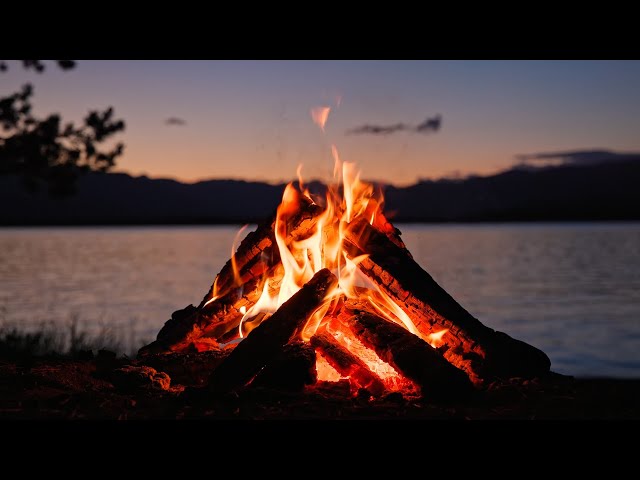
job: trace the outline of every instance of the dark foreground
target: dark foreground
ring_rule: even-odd
[[[155,360],[157,370],[171,371],[171,382],[165,374],[145,376],[150,371],[114,375],[115,370],[126,365],[142,365],[129,360],[121,360],[105,354],[94,357],[87,355],[85,359],[43,358],[15,361],[0,360],[0,419],[214,419],[537,419],[640,419],[640,380],[580,379],[551,374],[547,377],[530,380],[514,379],[494,383],[471,399],[461,404],[433,404],[395,394],[372,400],[365,394],[349,398],[347,385],[323,383],[296,392],[267,388],[248,388],[242,392],[216,397],[197,387],[220,359],[205,355]]]

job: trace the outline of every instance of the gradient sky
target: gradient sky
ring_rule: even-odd
[[[188,181],[212,178],[243,178],[253,180],[280,181],[294,179],[297,165],[302,162],[304,178],[326,178],[333,167],[329,146],[334,142],[343,160],[358,162],[365,178],[401,184],[453,174],[489,173],[512,166],[516,154],[582,149],[640,150],[640,61],[87,61],[79,60],[77,68],[66,73],[49,64],[46,72],[40,75],[10,61],[10,71],[0,75],[0,96],[11,93],[28,80],[35,85],[34,106],[37,114],[60,112],[65,120],[80,120],[90,108],[113,106],[118,117],[126,120],[127,130],[119,137],[126,143],[125,155],[118,160],[117,170],[157,177],[170,177]],[[418,123],[435,114],[443,115],[441,131],[429,135],[401,132],[389,136],[345,135],[345,130],[364,124]],[[324,135],[310,119],[309,108],[324,104],[334,106],[340,96],[340,106],[332,111]],[[186,120],[185,126],[164,124],[170,116]]]

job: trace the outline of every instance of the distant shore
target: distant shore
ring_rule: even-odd
[[[507,222],[543,222],[640,220],[640,160],[583,166],[567,166],[533,169],[513,169],[492,176],[424,181],[405,187],[382,185],[385,199],[384,212],[394,223]],[[121,174],[105,174],[91,173],[80,178],[76,195],[63,198],[50,198],[45,191],[28,193],[18,177],[0,176],[0,217],[0,226],[118,225],[229,225],[260,222],[272,215],[281,200],[284,186],[234,180],[213,180],[187,184],[171,180],[159,180]],[[319,182],[312,182],[307,186],[320,196],[326,187]]]
[[[573,224],[604,223],[623,224],[640,222],[640,217],[635,218],[571,218],[497,219],[447,220],[392,219],[393,225],[489,225],[494,224],[498,225],[535,224]],[[0,229],[20,227],[20,228],[75,227],[97,228],[102,227],[175,227],[204,226],[235,226],[260,224],[266,218],[256,219],[229,220],[211,221],[207,220],[199,221],[135,222],[124,222],[120,221],[95,223],[74,223],[70,222],[62,223],[10,223],[0,224]]]

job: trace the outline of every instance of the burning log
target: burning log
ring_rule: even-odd
[[[351,258],[365,254],[369,255],[358,266],[370,278],[408,314],[422,334],[427,335],[443,329],[448,329],[442,339],[446,345],[444,355],[452,364],[464,370],[476,384],[495,377],[512,376],[530,377],[546,373],[550,367],[550,360],[543,352],[534,347],[484,325],[461,306],[424,270],[415,262],[407,250],[400,247],[361,218],[353,221],[346,234],[345,249]]]
[[[419,337],[414,335],[404,328],[387,320],[368,313],[360,313],[353,316],[347,312],[340,315],[351,331],[362,343],[376,352],[380,358],[388,363],[405,376],[413,381],[421,388],[423,396],[435,400],[449,400],[462,398],[470,394],[474,389],[466,373],[451,364],[435,349]]]
[[[243,315],[241,309],[253,305],[260,296],[259,279],[254,279],[244,285],[242,289],[232,289],[225,295],[213,302],[199,309],[190,306],[173,314],[171,318],[163,327],[158,334],[156,341],[140,349],[137,355],[142,356],[160,353],[184,351],[200,338],[206,335],[217,338],[238,325]]]
[[[272,316],[265,320],[248,335],[232,352],[227,358],[213,373],[210,379],[210,389],[219,392],[226,392],[242,386],[249,382],[266,364],[273,360],[287,343],[300,332],[313,313],[322,305],[328,292],[332,290],[337,283],[337,278],[327,269],[322,269],[315,274],[313,278],[279,308]]]
[[[209,291],[205,296],[198,308],[202,308],[215,294],[219,295],[228,292],[232,287],[242,285],[249,281],[260,277],[270,268],[280,261],[278,248],[273,248],[276,243],[275,236],[276,213],[271,218],[259,225],[255,231],[249,233],[242,241],[233,256],[223,267],[217,276]],[[314,227],[317,216],[322,212],[321,208],[306,197],[301,195],[297,200],[299,208],[288,217],[287,226],[290,237],[294,240],[305,238]]]
[[[316,348],[333,368],[344,377],[349,377],[350,381],[358,387],[365,388],[374,396],[378,396],[383,394],[385,390],[384,384],[376,374],[370,371],[365,363],[342,346],[337,341],[328,331],[324,330],[315,334],[311,339],[311,345]]]
[[[218,339],[237,326],[243,316],[242,307],[247,310],[257,301],[260,295],[259,285],[262,275],[278,268],[280,261],[278,249],[273,247],[275,243],[274,231],[275,219],[273,218],[262,224],[242,241],[233,257],[224,266],[197,309],[192,305],[173,313],[158,334],[157,340],[139,350],[139,355],[143,356],[156,353],[184,351],[204,336]],[[292,240],[304,239],[314,229],[317,217],[322,209],[303,195],[296,199],[300,207],[287,217],[287,229]]]

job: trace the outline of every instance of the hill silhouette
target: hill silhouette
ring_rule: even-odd
[[[408,187],[385,186],[386,208],[396,222],[522,221],[537,220],[609,220],[640,219],[640,157],[621,161],[584,165],[571,164],[551,167],[521,166],[495,175],[454,180],[423,181]],[[211,180],[188,184],[173,180],[131,176],[123,173],[90,173],[80,178],[78,195],[69,198],[51,199],[44,192],[33,194],[24,191],[18,177],[0,177],[0,225],[71,225],[249,223],[260,221],[273,212],[279,202],[284,186],[234,180]]]

